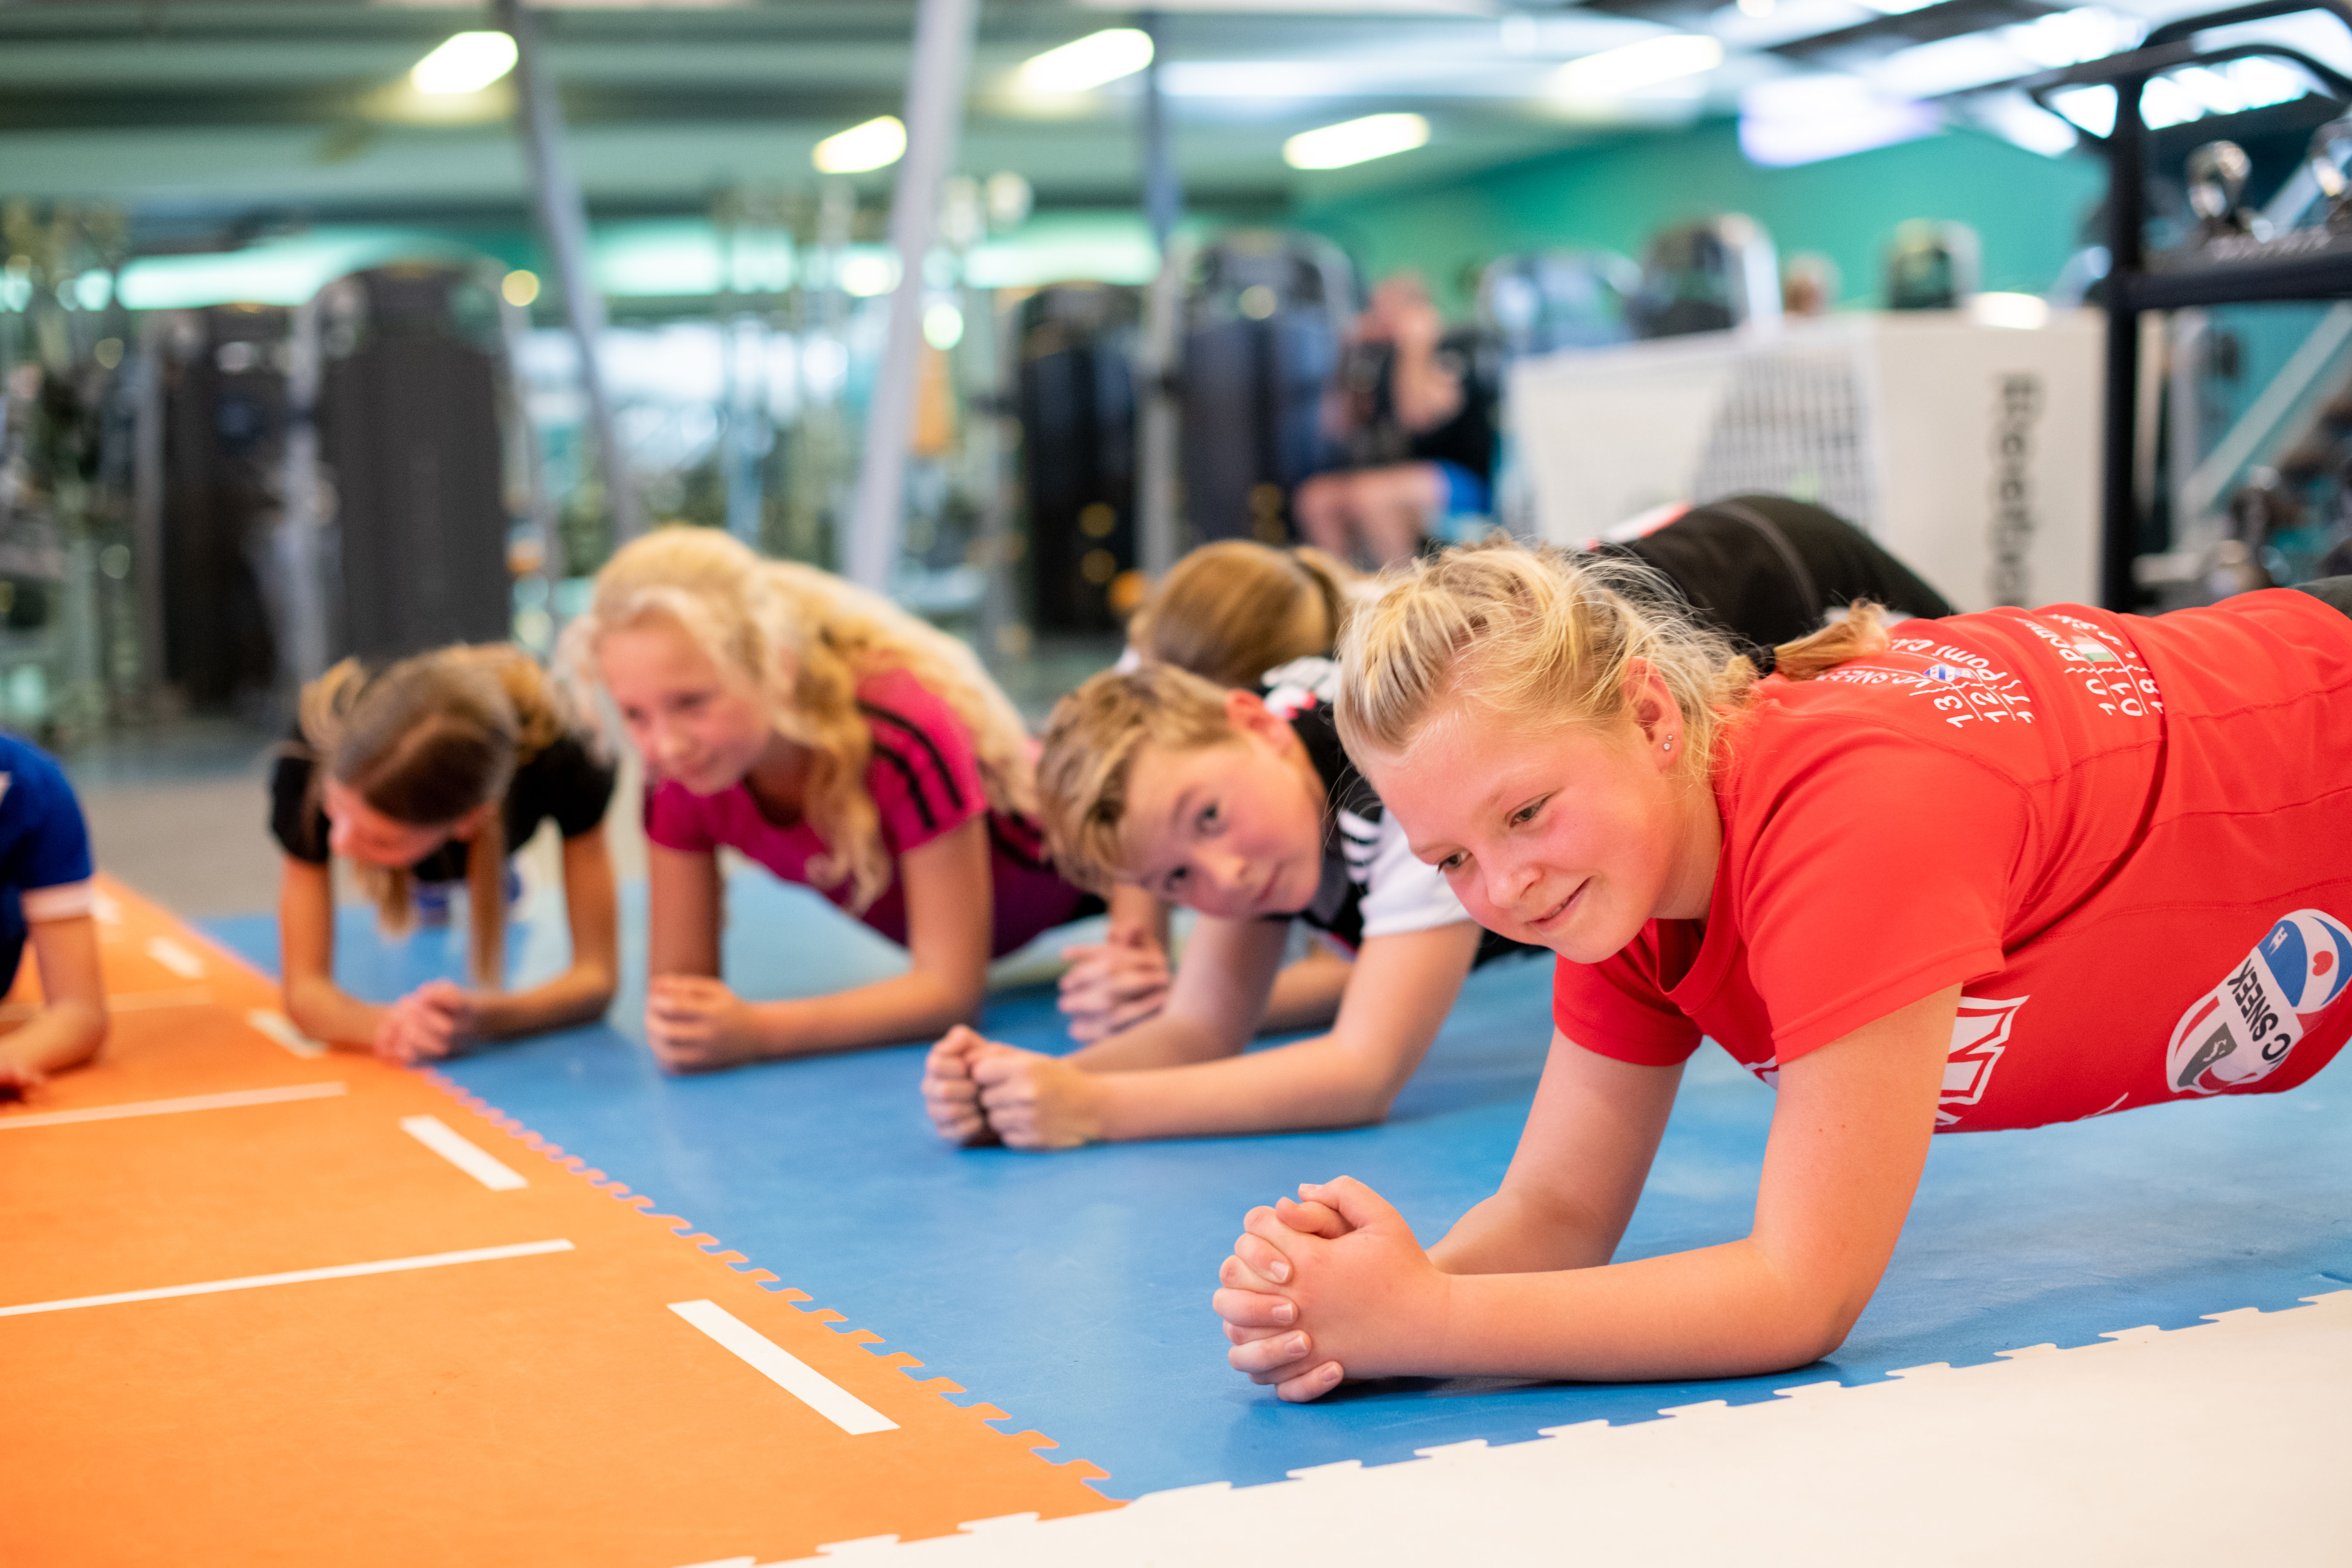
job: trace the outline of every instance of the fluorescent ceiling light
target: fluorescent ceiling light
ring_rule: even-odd
[[[898,161],[905,153],[906,134],[902,122],[895,116],[883,116],[846,129],[819,142],[812,152],[812,163],[819,172],[830,174],[861,173],[885,167]]]
[[[1423,116],[1411,113],[1386,113],[1362,117],[1294,135],[1284,143],[1284,161],[1292,167],[1304,170],[1333,169],[1347,166],[1423,146],[1429,141],[1429,126]]]
[[[470,93],[489,86],[508,74],[517,62],[518,51],[513,37],[501,30],[462,32],[450,37],[411,68],[410,79],[419,92],[434,96]]]
[[[1020,67],[1017,75],[1021,87],[1037,92],[1071,93],[1086,91],[1144,69],[1155,53],[1150,37],[1140,29],[1121,27],[1100,30],[1031,58]]]
[[[1671,34],[1643,40],[1576,59],[1559,68],[1551,79],[1554,90],[1568,97],[1619,96],[1714,68],[1722,63],[1724,53],[1720,41],[1704,35]]]
[[[2116,116],[2116,94],[2113,88],[2105,86],[2084,86],[2054,91],[2050,94],[2050,104],[2056,111],[2083,131],[2095,137],[2105,138],[2112,132]]]
[[[1744,155],[1759,166],[1781,167],[1812,163],[1921,138],[1942,129],[1936,110],[1912,101],[1882,96],[1864,82],[1849,76],[1822,74],[1783,78],[1758,84],[1742,95],[1738,136]]]
[[[2007,45],[1995,32],[1961,35],[1905,48],[1868,68],[1869,79],[1885,90],[1911,99],[1935,97],[2009,80],[2032,73],[2037,64]]]
[[[2295,100],[2314,90],[2302,70],[2273,59],[2248,58],[2209,68],[2189,68],[2150,79],[2142,92],[2141,116],[2145,125],[2156,130],[2186,123],[2210,115],[2232,113]],[[2116,92],[2107,86],[2081,86],[2051,93],[2050,107],[2093,137],[2111,134],[2116,116]]]
[[[2047,157],[2058,157],[2074,149],[2080,143],[2075,126],[2058,115],[2044,110],[2021,91],[1979,95],[1969,102],[1968,113],[1979,124],[2012,144]],[[2112,98],[2107,100],[2111,118]]]

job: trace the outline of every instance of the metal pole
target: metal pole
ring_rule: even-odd
[[[533,201],[564,300],[568,323],[575,339],[592,439],[597,450],[616,548],[643,532],[644,517],[616,437],[612,408],[595,350],[606,329],[605,305],[593,286],[589,267],[584,198],[570,161],[560,110],[531,10],[520,0],[497,0],[498,24],[514,38],[519,56],[516,68],[518,127],[530,167]]]
[[[2138,546],[2138,502],[2135,482],[2140,326],[2131,293],[2142,272],[2145,226],[2146,150],[2140,100],[2146,77],[2134,75],[2116,80],[2116,118],[2108,146],[2111,167],[2108,208],[2110,264],[2106,282],[2105,405],[2103,413],[2105,458],[2101,574],[2101,601],[2109,609],[2130,610],[2137,600],[2133,567]]]
[[[1158,11],[1146,11],[1139,19],[1141,27],[1152,42],[1152,57],[1144,73],[1142,98],[1142,130],[1145,210],[1157,247],[1164,256],[1181,215],[1182,191],[1175,164],[1161,74],[1164,20]]]
[[[923,266],[936,230],[941,184],[955,156],[978,0],[920,0],[905,115],[908,142],[895,188],[890,232],[900,271],[892,300],[886,348],[869,405],[851,531],[844,553],[851,580],[885,592],[899,553],[900,511],[914,417],[924,285]]]
[[[1145,210],[1162,263],[1147,294],[1136,366],[1140,410],[1138,537],[1140,569],[1151,579],[1164,574],[1181,555],[1176,502],[1179,428],[1175,392],[1186,258],[1178,256],[1173,236],[1181,213],[1181,190],[1175,166],[1161,76],[1163,20],[1159,12],[1146,12],[1140,20],[1154,46],[1143,85],[1142,122]]]

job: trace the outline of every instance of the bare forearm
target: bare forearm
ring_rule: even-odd
[[[1334,1019],[1353,971],[1353,963],[1329,952],[1318,952],[1283,969],[1276,979],[1259,1033],[1276,1034],[1328,1027]]]
[[[1632,1262],[1564,1272],[1462,1276],[1451,1280],[1442,1323],[1424,1325],[1425,1359],[1407,1352],[1410,1366],[1366,1368],[1363,1372],[1453,1375],[1471,1373],[1588,1381],[1639,1381],[1762,1374],[1803,1365],[1836,1349],[1850,1321],[1835,1292],[1801,1285],[1756,1242],[1745,1239],[1717,1247]]]
[[[616,987],[610,967],[598,963],[581,963],[541,985],[518,993],[475,997],[475,1016],[479,1033],[486,1038],[505,1039],[566,1027],[596,1020],[609,1008]]]
[[[1402,1082],[1395,1075],[1329,1036],[1228,1059],[1148,1070],[1103,1073],[1096,1081],[1102,1105],[1102,1138],[1111,1141],[1253,1133],[1360,1125],[1383,1119]]]
[[[36,1074],[45,1075],[81,1065],[96,1054],[108,1031],[108,1016],[103,1007],[84,1000],[67,998],[49,1004],[37,1016],[0,1039],[0,1058]]]
[[[827,995],[755,1005],[752,1009],[760,1034],[760,1056],[772,1059],[932,1038],[976,1016],[982,987],[978,979],[961,987],[919,969],[887,980]]]
[[[289,1018],[302,1033],[316,1039],[363,1048],[371,1047],[386,1010],[360,1001],[344,993],[324,975],[302,974],[289,977],[281,992]]]
[[[1608,1263],[1622,1230],[1597,1215],[1573,1209],[1540,1209],[1507,1187],[1471,1208],[1430,1252],[1431,1259],[1444,1272],[1462,1275],[1527,1274],[1590,1268]]]
[[[1129,1073],[1214,1061],[1236,1055],[1246,1042],[1228,1036],[1207,1022],[1178,1013],[1163,1012],[1158,1016],[1067,1056],[1065,1060],[1091,1073]]]

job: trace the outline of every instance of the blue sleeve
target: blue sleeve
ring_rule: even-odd
[[[33,890],[89,881],[94,869],[85,820],[69,784],[54,761],[37,748],[12,738],[0,738],[0,770],[6,781],[0,788],[0,880],[21,890]]]

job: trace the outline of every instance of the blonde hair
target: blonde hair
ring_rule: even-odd
[[[1500,542],[1445,551],[1401,571],[1374,603],[1359,611],[1342,642],[1337,723],[1349,752],[1401,752],[1441,710],[1468,703],[1501,721],[1545,728],[1611,722],[1627,715],[1626,687],[1639,666],[1654,670],[1669,690],[1682,721],[1683,748],[1676,770],[1693,783],[1710,778],[1725,728],[1745,709],[1759,674],[1727,635],[1695,619],[1663,576],[1636,562]],[[1877,606],[1865,601],[1854,604],[1844,619],[1775,649],[1775,671],[1791,680],[1807,679],[1847,660],[1885,651],[1889,643]]]
[[[370,808],[399,823],[432,829],[446,826],[487,804],[493,806],[466,852],[470,919],[469,967],[476,984],[495,989],[502,984],[507,917],[504,799],[516,770],[572,729],[572,716],[545,673],[526,652],[508,645],[455,646],[403,659],[372,678],[357,659],[345,659],[302,689],[299,705],[300,750],[312,761],[311,804],[316,806],[327,775],[355,793]],[[414,878],[408,868],[354,863],[355,878],[377,907],[383,929],[395,935],[408,931],[414,921]]]
[[[1238,733],[1225,709],[1225,690],[1200,676],[1170,665],[1150,665],[1133,670],[1099,672],[1057,703],[1047,722],[1037,772],[1042,825],[1057,868],[1079,887],[1107,894],[1123,864],[1122,835],[1135,757],[1147,744],[1171,752],[1199,749],[1223,743]]]
[[[604,636],[658,618],[677,626],[717,664],[751,679],[764,695],[770,724],[814,753],[802,811],[828,852],[810,861],[809,875],[821,887],[851,882],[851,910],[861,913],[888,889],[895,872],[865,780],[873,741],[856,693],[860,679],[883,670],[901,669],[949,704],[971,735],[989,805],[1012,815],[1033,815],[1035,791],[1026,736],[1017,714],[967,647],[877,595],[805,565],[763,559],[728,534],[703,527],[672,526],[646,534],[614,554],[596,577],[592,604],[564,632],[562,657],[569,677],[586,690],[597,685],[596,650]]]
[[[1129,638],[1143,659],[1177,666],[1224,687],[1255,688],[1263,673],[1298,658],[1329,654],[1347,622],[1360,575],[1333,557],[1307,546],[1281,551],[1253,541],[1228,540],[1203,545],[1175,564],[1138,613]]]

